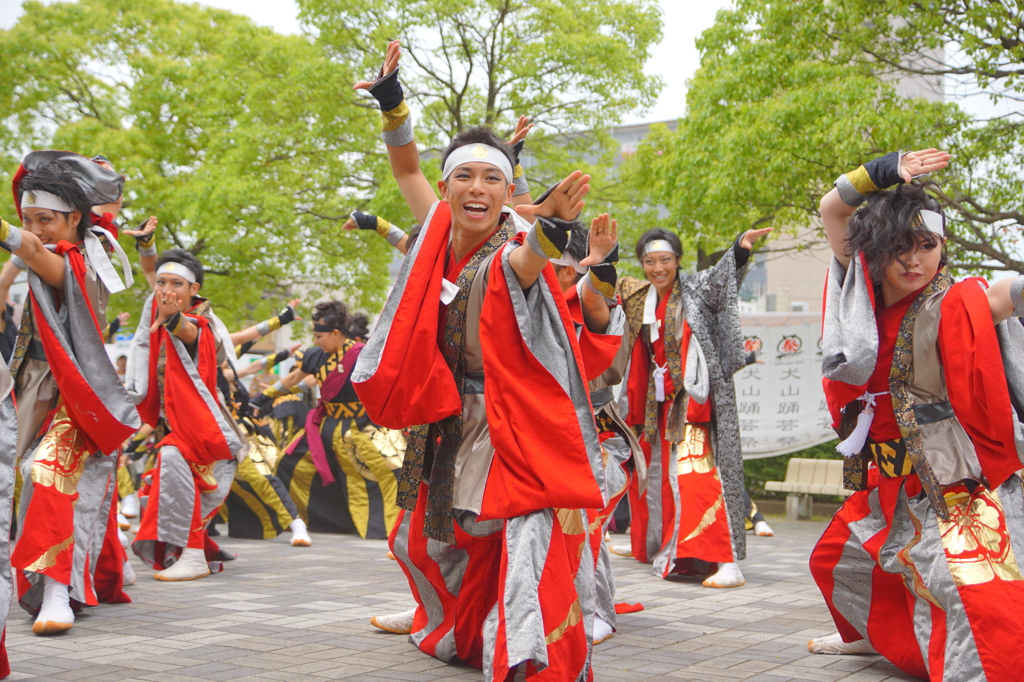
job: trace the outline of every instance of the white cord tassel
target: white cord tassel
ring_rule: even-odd
[[[873,393],[867,392],[857,399],[867,403],[858,416],[856,427],[848,437],[837,445],[836,450],[847,458],[858,455],[863,449],[868,438],[874,415],[876,400],[877,396],[884,395],[889,392]]]
[[[655,380],[656,400],[658,402],[664,402],[666,397],[665,392],[665,376],[668,371],[668,366],[660,366],[656,364],[653,372],[654,382]]]

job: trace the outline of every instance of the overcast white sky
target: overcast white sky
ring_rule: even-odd
[[[655,48],[647,67],[647,73],[661,75],[665,84],[658,102],[646,113],[629,118],[626,123],[674,119],[680,117],[685,109],[686,82],[694,73],[699,65],[699,56],[694,43],[702,31],[713,25],[716,12],[730,4],[728,0],[708,0],[702,3],[691,0],[660,0],[664,15],[663,42]],[[201,4],[230,10],[251,16],[258,24],[269,26],[282,33],[298,33],[297,8],[293,0],[210,0]],[[21,14],[21,0],[0,0],[0,28],[10,28]]]

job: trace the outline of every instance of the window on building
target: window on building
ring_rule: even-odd
[[[791,302],[791,312],[808,312],[808,303],[800,301]]]

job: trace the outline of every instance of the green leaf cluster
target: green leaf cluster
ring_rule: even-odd
[[[338,292],[356,305],[378,308],[387,287],[385,272],[393,254],[383,240],[341,231],[341,220],[379,186],[388,168],[377,141],[380,117],[350,91],[354,75],[346,64],[325,58],[318,44],[305,36],[283,36],[230,12],[162,0],[82,0],[75,3],[25,3],[24,14],[12,29],[0,32],[0,151],[0,182],[9,181],[23,154],[34,148],[57,148],[107,156],[127,179],[123,217],[130,226],[153,214],[160,218],[159,249],[176,246],[193,250],[208,269],[204,291],[231,325],[262,318],[293,293],[311,300],[323,292]],[[3,216],[14,214],[8,193],[0,205]],[[144,284],[131,292],[139,298],[147,294]],[[123,246],[130,249],[131,237],[122,237]]]
[[[1021,116],[988,117],[970,113],[956,97],[943,97],[952,77],[998,101],[1020,97],[1023,49],[1019,38],[1022,10],[1012,3],[979,3],[944,0],[926,4],[909,0],[803,0],[797,3],[739,0],[732,9],[723,10],[698,42],[702,65],[689,84],[686,115],[675,134],[662,130],[651,137],[628,167],[629,184],[651,189],[651,201],[666,206],[670,220],[693,246],[713,251],[726,245],[741,230],[766,224],[791,231],[816,224],[818,201],[839,175],[880,154],[899,149],[944,148],[954,154],[950,168],[935,176],[949,221],[953,265],[968,269],[1009,269],[1024,272],[1019,253],[1020,226],[1024,226],[1024,175],[1021,171]]]
[[[594,197],[606,197],[592,206],[596,210],[609,207],[617,180],[612,172],[617,149],[607,130],[630,112],[644,109],[657,98],[662,80],[642,71],[650,50],[661,38],[661,14],[656,0],[400,0],[384,3],[369,0],[298,0],[301,20],[338,63],[355,65],[366,79],[377,75],[388,40],[401,39],[403,50],[401,77],[408,102],[415,112],[417,142],[426,153],[427,177],[439,176],[436,158],[456,133],[473,125],[487,125],[503,136],[510,136],[519,115],[528,115],[537,126],[527,139],[524,166],[535,195],[577,168],[593,174]],[[392,215],[409,218],[403,206],[391,205]]]

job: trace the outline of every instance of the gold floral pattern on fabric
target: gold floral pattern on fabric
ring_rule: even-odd
[[[913,302],[904,317],[896,340],[889,380],[889,384],[895,416],[900,429],[907,452],[931,505],[941,520],[948,520],[949,516],[942,494],[941,488],[924,452],[922,437],[907,384],[910,379],[913,367],[913,342],[915,323],[921,309],[928,298],[949,288],[953,281],[947,269],[943,267]]]
[[[563,533],[567,535],[579,535],[585,532],[586,528],[581,510],[577,509],[571,509],[561,508],[554,510],[555,514],[561,527]]]
[[[949,521],[939,520],[938,525],[951,574],[957,587],[987,583],[997,578],[1003,580],[1024,580],[1013,550],[1006,524],[1006,519],[997,493],[980,486],[972,493],[968,492],[965,486],[960,485],[946,491],[944,497],[949,513]]]
[[[710,473],[714,468],[714,460],[708,430],[704,427],[692,424],[686,424],[684,428],[684,438],[677,444],[678,461],[677,472],[679,476],[691,473]]]
[[[843,487],[848,490],[857,491],[867,490],[867,478],[868,462],[872,457],[867,443],[860,453],[852,457],[845,457],[843,467]],[[861,410],[861,403],[857,399],[847,404],[842,410],[839,425],[836,430],[840,440],[846,440],[854,430],[858,416]]]
[[[622,341],[631,349],[639,336],[643,325],[643,316],[647,292],[651,284],[646,281],[627,276],[619,277],[617,291],[621,299],[624,312],[627,321],[628,337]]]
[[[723,495],[719,494],[712,505],[704,512],[699,523],[680,543],[681,544],[690,541],[698,536],[714,523],[718,512],[723,507],[724,503]],[[717,472],[715,478],[718,480]]]
[[[880,442],[869,441],[868,445],[875,463],[883,477],[894,478],[908,476],[913,472],[913,463],[907,453],[906,447],[902,439]]]
[[[682,366],[680,355],[679,342],[675,337],[677,323],[676,312],[680,305],[682,296],[681,281],[677,278],[674,284],[667,303],[662,333],[664,340],[664,350],[668,367],[674,390],[671,394],[665,393],[665,404],[670,405],[683,385]],[[648,349],[652,371],[649,378],[645,410],[644,432],[648,442],[654,442],[658,437],[658,414],[659,404],[656,399],[656,387],[653,369],[656,363],[647,327],[641,331]],[[666,438],[676,442],[682,437],[682,433],[666,433]],[[678,428],[672,429],[671,423],[668,428],[678,432]],[[685,400],[682,407],[685,411]]]
[[[582,621],[583,617],[582,611],[578,598],[571,606],[568,613],[562,623],[546,636],[545,643],[549,646],[560,640],[568,629]]]
[[[939,608],[943,608],[926,586],[922,577],[911,555],[912,550],[922,541],[922,527],[921,523],[912,511],[908,510],[908,514],[914,527],[915,534],[911,541],[904,547],[897,552],[897,561],[909,570],[910,577],[904,576],[904,580],[909,590]]]
[[[37,559],[24,569],[26,571],[39,573],[55,565],[57,556],[62,552],[72,546],[74,539],[74,535],[67,538],[58,544],[51,547]]]
[[[30,296],[24,306],[17,336],[9,368],[12,377],[15,381],[15,395],[20,394],[22,387],[20,383],[21,369],[33,336],[32,307],[32,300]]]
[[[44,437],[36,450],[31,468],[31,478],[34,484],[53,488],[62,494],[71,496],[77,494],[77,485],[83,474],[85,462],[89,453],[84,435],[72,421],[65,416],[58,415]]]

